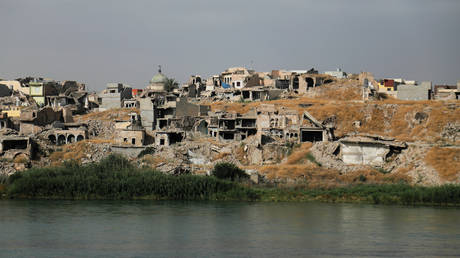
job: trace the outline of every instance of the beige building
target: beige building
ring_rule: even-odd
[[[254,72],[242,67],[231,67],[233,68],[228,68],[225,72],[221,73],[221,76],[222,82],[227,84],[233,87],[233,88],[240,89],[244,87],[246,82],[246,79]]]

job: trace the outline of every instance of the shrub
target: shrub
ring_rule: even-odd
[[[155,148],[153,147],[148,147],[146,148],[139,153],[137,157],[140,158],[148,154],[154,154],[155,152]]]
[[[245,171],[241,169],[232,163],[224,162],[220,162],[215,165],[211,173],[214,176],[220,179],[230,179],[233,181],[236,179],[248,178],[249,177],[245,172]]]
[[[367,181],[367,177],[366,176],[361,174],[358,178],[359,181],[362,182],[366,182]]]
[[[8,175],[4,174],[0,174],[0,185],[2,184],[6,184],[8,181]]]
[[[391,172],[387,170],[386,170],[383,168],[379,167],[375,167],[375,170],[383,174],[387,174]]]
[[[164,174],[150,169],[140,169],[133,166],[129,161],[118,155],[111,155],[97,163],[82,165],[70,161],[58,167],[38,168],[33,168],[23,172],[13,174],[8,180],[7,193],[9,197],[68,199],[134,199],[138,198],[157,199],[192,200],[252,200],[259,197],[256,191],[233,182],[226,181],[211,177],[184,175],[177,176]]]

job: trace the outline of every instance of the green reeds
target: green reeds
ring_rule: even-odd
[[[138,169],[121,156],[112,155],[97,163],[81,166],[75,163],[67,163],[60,167],[42,168],[34,168],[24,172],[17,173],[10,177],[7,189],[7,195],[12,198],[35,198],[58,199],[136,199],[140,198],[153,199],[198,200],[254,200],[259,197],[254,190],[229,181],[220,180],[214,177],[187,175],[176,176],[168,175],[149,169]]]

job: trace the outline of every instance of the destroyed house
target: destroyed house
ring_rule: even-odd
[[[30,158],[32,158],[34,154],[34,150],[32,141],[30,137],[8,136],[1,136],[0,139],[0,152],[4,157],[5,158],[9,158],[14,159],[17,155],[24,154],[26,155]]]
[[[305,72],[300,74],[295,73],[291,75],[290,80],[290,90],[300,93],[305,93],[311,89],[319,86],[323,84],[323,80],[325,84],[326,83],[330,82],[326,80],[322,76],[311,74],[309,74]]]
[[[457,85],[435,85],[434,87],[433,96],[434,94],[434,99],[439,100],[455,99],[459,99],[460,91],[457,87]]]
[[[209,119],[208,131],[210,136],[216,138],[220,140],[236,140],[236,136],[235,136],[237,132],[236,127],[236,113],[218,112],[220,113],[214,113]]]
[[[48,141],[52,144],[57,145],[61,145],[68,144],[84,140],[84,139],[88,139],[88,128],[87,124],[81,123],[77,123],[71,122],[67,123],[57,122],[52,123],[54,129],[50,130],[47,134]]]
[[[347,73],[343,72],[340,68],[337,68],[336,71],[327,71],[323,72],[327,75],[329,75],[335,77],[339,79],[347,78]]]
[[[275,107],[275,105],[264,104],[259,106],[256,110],[257,118],[257,126],[260,144],[264,144],[276,141],[297,141],[298,137],[299,121],[298,111],[286,109],[282,107]]]
[[[144,145],[145,135],[145,131],[143,128],[136,126],[130,125],[124,129],[118,130],[116,130],[116,144],[121,145],[139,146],[139,147]]]
[[[339,140],[340,144],[340,150],[339,155],[344,163],[354,165],[383,165],[388,158],[394,154],[400,153],[402,149],[407,148],[405,143],[394,141],[394,139],[371,135],[356,135],[346,137]]]
[[[52,107],[45,107],[38,110],[22,110],[20,117],[20,133],[23,135],[27,135],[39,133],[43,130],[43,126],[50,124],[56,121],[64,122],[64,118],[62,110],[55,111]]]
[[[32,97],[39,106],[43,106],[49,104],[50,102],[49,97],[53,96],[57,96],[59,88],[57,82],[51,81],[37,81],[39,82],[34,81],[29,83],[29,87],[30,91],[29,95]]]
[[[13,128],[13,124],[9,117],[7,113],[0,113],[0,130],[8,128]]]
[[[180,130],[175,130],[177,131],[159,131],[155,132],[155,145],[160,146],[169,146],[177,143],[182,141],[186,136],[185,132]]]
[[[85,85],[86,84],[79,83],[75,81],[64,81],[59,92],[59,94],[69,95],[71,92],[76,92],[81,91],[79,92],[84,92],[86,88]]]
[[[0,80],[0,84],[7,86],[10,90],[19,92],[25,95],[29,95],[30,94],[30,90],[28,85],[26,85],[22,84],[19,80],[11,80],[7,81],[3,80]],[[6,96],[7,92],[4,91],[3,93],[0,93],[0,95]],[[10,91],[8,95],[12,95]]]
[[[146,129],[150,131],[163,128],[167,126],[171,126],[171,121],[188,117],[196,118],[197,117],[202,117],[206,115],[210,108],[206,105],[198,105],[187,102],[187,98],[178,98],[174,95],[168,95],[164,96],[157,96],[154,98],[140,98],[140,107],[142,120],[142,124]]]
[[[242,89],[241,90],[241,99],[251,101],[258,101],[271,100],[279,98],[282,92],[282,90],[278,89],[272,89],[268,87],[260,86],[255,86],[253,87],[246,87]]]
[[[219,112],[217,113],[213,113],[209,116],[208,121],[208,135],[212,137],[222,141],[233,140],[243,140],[249,136],[257,134],[257,119],[254,113],[242,115],[235,113]]]
[[[121,108],[123,100],[132,98],[132,91],[131,86],[120,83],[108,83],[106,89],[102,91],[99,95],[101,102],[99,107],[100,111],[103,111],[108,109],[117,108]]]
[[[255,115],[256,114],[247,114],[243,116],[241,115],[237,115],[237,117],[235,121],[235,127],[237,131],[238,131],[240,135],[240,139],[243,140],[249,136],[254,135],[257,133],[257,119]]]
[[[127,99],[123,101],[123,107],[126,108],[139,108],[139,101],[135,99]]]
[[[324,126],[309,113],[306,111],[304,111],[300,128],[299,129],[300,142],[310,142],[327,141],[332,138],[332,134],[330,133],[331,129]]]

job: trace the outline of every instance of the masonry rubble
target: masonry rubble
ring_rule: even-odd
[[[318,88],[352,76],[340,70],[322,74],[313,68],[309,70],[274,70],[270,72],[258,72],[242,67],[234,67],[205,79],[198,75],[192,75],[181,88],[171,88],[170,82],[160,69],[144,89],[134,89],[123,83],[111,83],[99,94],[87,92],[84,84],[73,81],[59,82],[47,79],[29,77],[12,81],[0,81],[0,103],[0,151],[6,157],[12,158],[23,153],[29,160],[34,157],[34,142],[45,144],[50,148],[96,138],[104,138],[108,142],[98,143],[86,141],[101,153],[89,152],[83,163],[98,160],[109,152],[120,153],[134,159],[149,146],[153,152],[153,156],[165,161],[154,165],[161,171],[176,174],[208,170],[218,160],[227,160],[242,165],[235,155],[242,155],[245,165],[258,165],[275,164],[285,157],[293,145],[308,142],[313,143],[312,154],[327,167],[351,171],[363,165],[380,166],[407,148],[407,144],[377,135],[348,135],[338,139],[334,134],[336,119],[333,113],[321,122],[305,110],[301,112],[272,104],[260,104],[244,113],[211,110],[210,106],[202,103],[217,101],[252,102],[294,97],[310,93]],[[396,97],[430,99],[431,82],[424,82],[417,86],[416,82],[393,79],[378,81],[369,73],[362,73],[356,77],[362,90],[363,100],[372,99],[392,86]],[[122,108],[130,110],[129,119],[113,119],[107,122],[90,119],[84,123],[74,120],[74,116],[95,111],[108,111]],[[460,88],[450,87],[435,87],[435,98],[452,98]],[[348,121],[356,126],[360,126],[360,121]],[[259,179],[252,170],[251,174],[254,180]],[[449,94],[444,94],[443,90],[449,90]],[[312,104],[302,103],[305,107]]]

